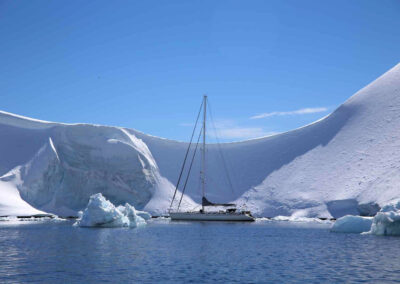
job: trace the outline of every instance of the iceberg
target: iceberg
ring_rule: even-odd
[[[152,218],[152,215],[150,213],[143,211],[141,211],[137,210],[136,213],[136,215],[141,217],[142,218],[147,221],[148,220]]]
[[[368,217],[354,216],[348,215],[338,219],[334,224],[331,229],[332,232],[357,233],[370,234],[384,236],[400,236],[400,200],[399,202],[390,204],[385,206],[373,217]]]
[[[129,222],[128,226],[131,227],[136,227],[141,226],[146,224],[146,220],[137,214],[138,212],[134,207],[127,203],[126,202],[123,212],[124,216],[126,216],[127,217]],[[148,212],[143,212],[146,213]]]
[[[370,231],[367,233],[371,234],[385,236],[400,236],[400,202],[395,203],[387,205],[382,208],[373,219],[372,225]]]
[[[336,220],[331,229],[332,232],[349,233],[360,233],[367,232],[370,230],[372,222],[373,217],[365,217],[359,216],[347,215],[345,216],[340,218]]]
[[[145,219],[138,215],[134,207],[127,203],[123,206],[116,207],[100,193],[98,193],[91,196],[88,204],[85,210],[80,212],[78,221],[74,225],[82,227],[127,227],[134,228],[146,225]],[[142,216],[148,214],[147,212],[141,212]]]

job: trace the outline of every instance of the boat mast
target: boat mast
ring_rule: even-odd
[[[206,134],[206,111],[207,101],[207,97],[208,96],[204,95],[203,107],[204,112],[203,119],[203,139],[202,158],[202,182],[202,196],[204,199],[205,195],[205,169],[206,171],[205,164],[205,160]],[[204,212],[204,208],[203,199],[202,200],[202,212]]]

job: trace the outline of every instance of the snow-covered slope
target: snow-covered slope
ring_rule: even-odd
[[[269,137],[221,145],[234,188],[229,186],[217,145],[209,145],[207,167],[207,197],[214,201],[236,201],[262,216],[289,215],[315,217],[338,217],[348,214],[371,214],[376,212],[380,206],[400,198],[400,139],[400,64],[353,96],[329,116],[315,123],[293,131]],[[164,211],[168,206],[186,149],[187,143],[158,138],[129,129],[82,124],[71,125],[38,121],[0,111],[0,177],[0,194],[5,195],[6,188],[14,186],[25,201],[35,208],[57,214],[73,214],[87,204],[90,195],[101,192],[116,205],[128,202],[140,209],[145,208],[149,211]],[[186,194],[199,203],[198,175],[189,180]],[[184,206],[195,206],[188,197]],[[193,172],[198,172],[199,163],[195,162]]]
[[[285,215],[331,217],[338,217],[348,214],[373,214],[379,210],[379,205],[383,205],[393,199],[400,198],[400,151],[400,63],[375,81],[358,92],[331,114],[323,119],[302,128],[275,136],[235,143],[227,143],[222,146],[234,186],[234,192],[229,191],[228,183],[223,178],[221,163],[216,162],[217,155],[217,145],[210,145],[209,150],[208,172],[210,176],[211,197],[218,201],[238,199],[239,204],[244,204],[258,215],[268,216]],[[186,144],[137,134],[148,146],[159,165],[162,174],[174,183],[179,165],[174,157],[179,156]],[[193,182],[190,188],[195,191],[196,186]],[[188,191],[197,200],[196,193]]]
[[[293,155],[291,161],[283,164],[266,177],[262,183],[245,193],[241,200],[249,200],[251,206],[261,214],[271,215],[278,214],[294,214],[310,216],[314,215],[339,217],[345,214],[356,214],[363,211],[372,210],[375,214],[377,209],[372,203],[383,205],[394,199],[400,198],[400,95],[400,65],[397,66],[354,95],[327,118],[304,128],[284,134],[275,138],[280,140],[282,144],[281,152],[296,153],[301,155]],[[293,143],[284,145],[285,141],[294,138]]]

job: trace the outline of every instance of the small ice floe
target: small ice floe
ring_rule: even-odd
[[[138,210],[137,209],[136,214],[141,217],[145,220],[147,221],[148,220],[152,218],[152,215],[149,213],[144,211],[140,211]]]
[[[255,221],[258,222],[270,222],[273,220],[271,218],[263,217],[257,217]]]
[[[59,222],[66,221],[66,219],[61,218],[55,215],[51,216],[43,216],[39,217],[35,216],[17,217],[14,219],[20,221],[39,222],[46,221]]]
[[[375,216],[372,221],[372,225],[368,234],[380,235],[385,236],[400,236],[400,202],[384,206]]]
[[[367,232],[370,230],[372,222],[373,217],[365,217],[359,216],[347,215],[345,216],[340,218],[336,220],[331,229],[332,232],[349,233],[360,233]]]
[[[54,215],[48,215],[44,216],[40,215],[34,215],[32,216],[4,216],[0,217],[0,222],[6,222],[9,224],[27,223],[31,223],[36,222],[36,223],[47,222],[62,222],[67,220]]]
[[[292,222],[311,223],[331,223],[331,221],[329,220],[317,218],[304,217],[292,216],[277,216],[270,219],[273,221],[285,221]]]
[[[123,206],[115,207],[110,201],[106,200],[100,192],[91,196],[88,204],[86,208],[83,212],[80,212],[80,216],[75,225],[82,227],[129,227],[133,228],[146,225],[145,218],[151,218],[151,215],[146,212],[141,211],[137,211],[134,207],[127,203]]]

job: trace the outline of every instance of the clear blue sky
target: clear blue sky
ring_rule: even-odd
[[[130,127],[158,136],[186,141],[192,129],[187,124],[192,123],[204,93],[209,95],[217,125],[224,141],[240,140],[299,127],[327,115],[354,93],[400,61],[400,1],[369,1],[365,0],[321,1],[276,0],[262,1],[100,1],[0,1],[0,109],[6,111],[45,120],[75,123],[82,122]],[[250,118],[264,113],[266,117],[255,119]],[[310,111],[297,111],[309,107]]]

